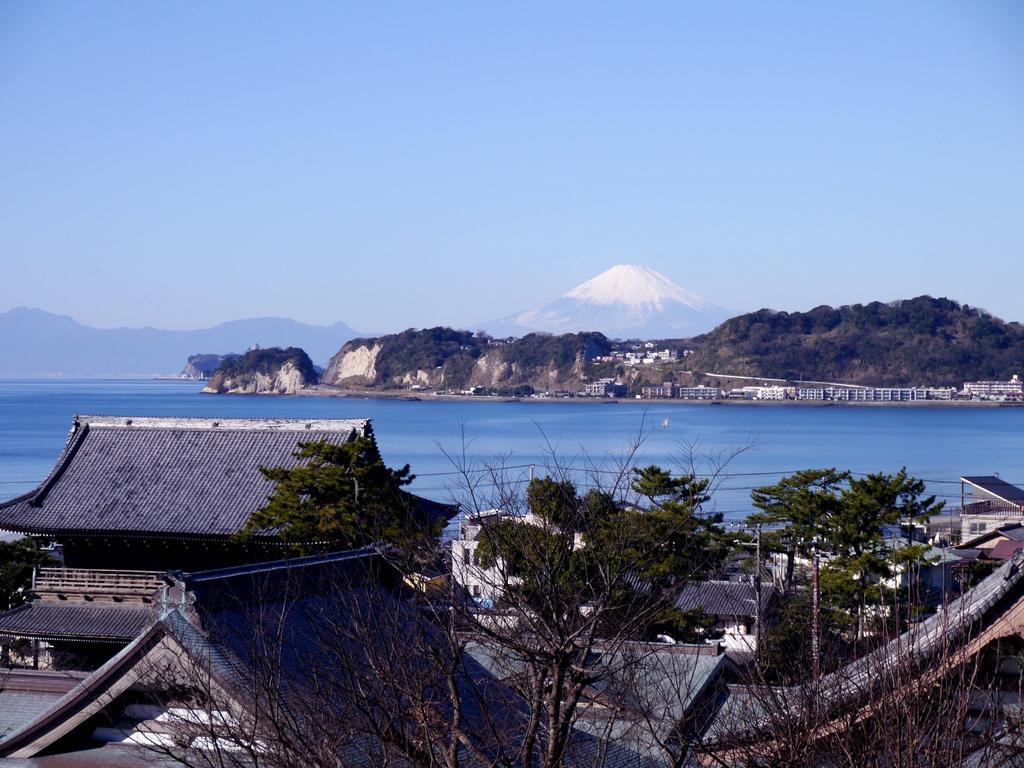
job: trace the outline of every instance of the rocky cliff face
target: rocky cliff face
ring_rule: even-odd
[[[318,377],[312,362],[303,350],[297,348],[253,350],[238,358],[224,364],[214,372],[203,392],[211,394],[296,394],[304,388],[316,384]]]
[[[322,378],[324,384],[339,386],[374,387],[408,387],[416,385],[431,388],[460,390],[472,387],[509,388],[528,386],[541,390],[576,388],[587,379],[588,365],[593,358],[608,353],[611,345],[602,334],[581,333],[558,336],[531,334],[521,339],[496,341],[485,336],[444,328],[434,328],[348,342],[332,360]]]
[[[180,375],[185,378],[200,379],[207,379],[215,373],[217,369],[225,364],[237,359],[240,355],[234,354],[223,355],[211,354],[196,354],[189,357]]]
[[[331,360],[323,376],[323,383],[337,385],[343,385],[347,383],[365,384],[375,382],[377,377],[376,361],[381,349],[381,345],[376,343],[370,344],[359,342],[353,342],[344,346]]]

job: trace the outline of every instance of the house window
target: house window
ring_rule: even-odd
[[[969,532],[972,534],[979,534],[983,533],[987,531],[987,523],[981,522],[971,522],[969,525]]]
[[[471,554],[469,548],[463,548],[462,554],[463,556],[463,565],[469,565],[471,561]]]
[[[473,593],[473,596],[479,598],[481,595],[481,589],[479,584],[474,584],[472,589]]]

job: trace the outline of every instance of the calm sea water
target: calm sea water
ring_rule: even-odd
[[[930,491],[957,501],[961,474],[996,474],[1024,485],[1024,408],[776,407],[721,407],[679,404],[650,406],[634,403],[611,404],[402,401],[353,398],[217,396],[202,395],[196,382],[117,380],[0,380],[0,499],[29,491],[47,472],[62,447],[74,414],[185,416],[335,418],[371,417],[383,456],[390,465],[410,464],[418,477],[413,489],[425,496],[447,501],[458,484],[446,452],[460,453],[465,433],[470,457],[479,461],[501,456],[519,479],[529,471],[520,465],[545,465],[552,449],[563,463],[578,467],[612,462],[626,450],[631,438],[643,430],[646,436],[636,460],[645,463],[675,464],[696,445],[701,471],[707,471],[723,456],[745,447],[726,467],[715,497],[715,506],[729,517],[740,517],[749,511],[749,489],[801,468],[834,466],[859,472],[894,471],[905,465],[912,474],[929,480]]]

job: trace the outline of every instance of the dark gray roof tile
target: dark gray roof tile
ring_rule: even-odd
[[[300,461],[294,456],[300,442],[326,441],[336,443],[350,442],[360,435],[373,436],[369,420],[275,421],[79,417],[66,447],[49,477],[35,491],[0,505],[0,529],[31,533],[99,533],[206,536],[223,536],[238,533],[252,514],[264,505],[274,485],[262,476],[259,467],[295,467]]]
[[[755,615],[755,590],[752,584],[741,582],[719,581],[690,582],[682,590],[676,600],[675,606],[683,611],[698,610],[709,615],[751,617]],[[767,585],[762,587],[761,602],[762,610],[766,610],[777,595],[773,586]]]
[[[54,692],[11,690],[0,690],[0,738],[17,731],[32,721],[63,696],[62,692]]]
[[[54,604],[42,602],[35,602],[0,614],[0,636],[54,640],[129,641],[138,636],[157,619],[151,607],[83,603],[79,604]]]

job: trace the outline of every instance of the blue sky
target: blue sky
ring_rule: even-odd
[[[311,322],[342,320],[361,330],[475,323],[542,303],[616,263],[644,263],[717,303],[739,310],[768,306],[787,309],[928,294],[947,295],[1020,321],[1024,242],[1024,5],[1014,0],[965,2],[491,3],[52,3],[38,0],[0,4],[0,310],[24,304],[72,315],[89,324],[196,327],[245,316],[280,315]]]

